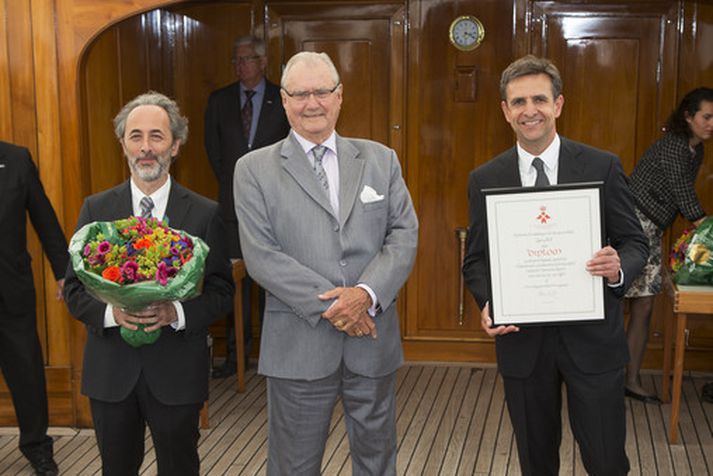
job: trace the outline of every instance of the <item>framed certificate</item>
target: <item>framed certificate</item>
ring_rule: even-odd
[[[493,325],[535,325],[592,322],[604,319],[604,278],[591,276],[585,269],[585,264],[603,245],[602,182],[558,185],[544,188],[519,187],[483,190],[486,206],[488,260],[490,268],[490,309]]]

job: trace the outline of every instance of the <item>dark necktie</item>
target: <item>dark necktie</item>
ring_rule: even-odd
[[[536,180],[534,185],[537,187],[542,187],[549,186],[550,184],[549,180],[544,170],[544,164],[542,160],[538,157],[533,159],[532,164],[535,169],[537,173]]]
[[[314,157],[314,167],[313,167],[319,181],[329,196],[329,185],[326,173],[322,163],[323,158],[327,150],[326,146],[318,145],[312,148],[312,150]]]
[[[146,196],[140,200],[141,216],[142,218],[147,219],[152,216],[152,211],[154,207],[154,202],[150,197]]]
[[[252,98],[255,93],[255,90],[246,90],[244,91],[246,98],[244,104],[241,111],[242,122],[244,135],[248,142],[250,142],[250,134],[251,126],[252,122],[253,110]]]

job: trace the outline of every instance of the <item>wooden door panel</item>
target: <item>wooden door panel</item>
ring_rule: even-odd
[[[532,30],[533,50],[552,59],[559,68],[563,78],[564,109],[558,124],[558,131],[563,135],[616,153],[621,159],[626,172],[630,173],[639,157],[658,136],[673,96],[673,81],[668,80],[675,60],[673,47],[675,40],[672,24],[677,15],[671,2],[663,2],[651,11],[650,6],[632,6],[628,15],[620,13],[621,6],[603,5],[580,5],[574,12],[571,5],[548,2],[535,2],[533,16],[538,20]],[[581,15],[582,10],[590,10],[586,16]]]
[[[652,66],[654,70],[641,72],[639,66],[639,42],[634,39],[610,38],[594,38],[566,40],[566,57],[561,73],[567,79],[564,91],[565,95],[565,106],[560,122],[560,134],[602,148],[608,147],[627,163],[627,170],[632,170],[636,155],[636,135],[631,132],[637,130],[638,123],[637,96],[628,92],[632,87],[631,83],[641,74],[655,75],[655,64],[645,66]],[[598,93],[592,91],[592,84],[605,84],[606,90]],[[596,76],[589,73],[590,65],[596,65]],[[597,60],[601,58],[606,58],[605,63]],[[567,101],[568,97],[574,98],[571,102]]]

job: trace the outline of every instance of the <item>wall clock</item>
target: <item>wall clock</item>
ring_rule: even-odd
[[[451,43],[458,49],[464,51],[469,51],[473,50],[479,46],[484,38],[485,34],[484,26],[476,17],[469,15],[465,15],[457,18],[452,22],[449,28],[449,38]]]

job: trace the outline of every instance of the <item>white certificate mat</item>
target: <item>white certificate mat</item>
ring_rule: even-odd
[[[588,183],[556,186],[538,189],[528,188],[485,190],[488,248],[490,268],[491,304],[490,309],[493,325],[561,324],[604,319],[604,278],[591,276],[585,269],[585,264],[602,245],[601,183]]]

